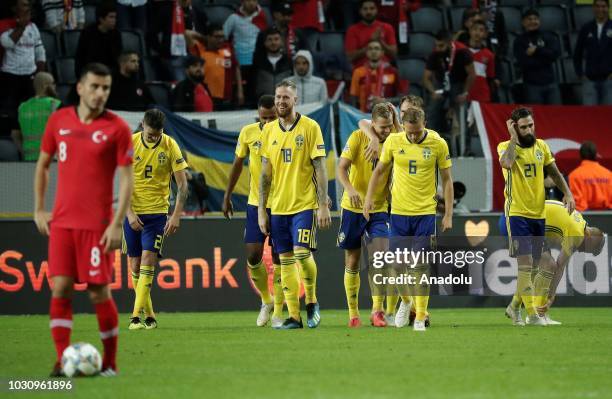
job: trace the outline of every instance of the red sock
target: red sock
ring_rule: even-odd
[[[72,310],[71,299],[63,298],[58,298],[52,297],[50,307],[50,325],[51,333],[55,346],[57,354],[57,361],[60,362],[63,352],[70,343],[70,337],[73,323],[72,318]]]
[[[102,303],[96,304],[95,306],[99,327],[101,339],[104,347],[103,364],[102,368],[104,369],[110,367],[116,371],[117,369],[116,362],[116,358],[118,339],[118,312],[114,301],[112,298]]]

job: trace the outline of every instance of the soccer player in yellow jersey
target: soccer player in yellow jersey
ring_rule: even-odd
[[[527,324],[545,326],[547,322],[537,314],[533,301],[533,287],[531,279],[532,268],[536,265],[541,256],[545,227],[545,211],[544,170],[551,177],[556,185],[564,194],[563,200],[570,214],[575,210],[575,203],[569,188],[557,168],[548,145],[542,139],[536,139],[533,115],[529,108],[517,108],[512,112],[511,117],[506,123],[511,139],[498,145],[498,153],[505,181],[505,212],[511,255],[516,256],[518,265],[517,294],[506,310],[506,315],[512,319],[515,325],[522,325],[520,313],[520,302],[524,303],[528,317]]]
[[[535,294],[534,304],[539,314],[544,317],[547,325],[553,325],[562,324],[551,319],[547,313],[554,300],[557,287],[573,253],[578,252],[583,252],[599,256],[605,244],[605,236],[599,228],[588,226],[581,213],[576,210],[570,215],[562,202],[547,200],[545,204],[545,229],[546,245],[539,264],[539,270],[533,281]],[[561,248],[560,253],[556,261],[552,256],[549,248]]]
[[[259,99],[258,108],[259,121],[245,126],[241,131],[238,140],[233,164],[223,202],[223,212],[226,218],[230,219],[233,214],[233,207],[231,201],[231,196],[243,168],[244,161],[248,155],[250,179],[244,238],[246,248],[247,264],[252,282],[260,292],[262,303],[258,317],[256,322],[257,326],[266,326],[270,318],[270,313],[274,310],[272,318],[272,327],[282,325],[283,294],[280,285],[280,262],[277,254],[273,250],[274,276],[274,298],[270,295],[268,284],[268,273],[262,258],[266,237],[259,228],[257,216],[257,211],[259,200],[259,181],[261,173],[261,158],[262,132],[265,124],[277,119],[273,95],[264,95]]]
[[[278,120],[265,125],[262,135],[262,170],[258,211],[259,226],[263,233],[271,235],[273,246],[279,255],[281,263],[281,283],[290,317],[278,328],[285,329],[303,328],[300,312],[298,271],[295,261],[300,263],[304,284],[308,328],[316,328],[320,322],[319,306],[316,296],[316,279],[317,269],[311,250],[316,249],[316,227],[328,228],[331,222],[327,200],[328,184],[326,166],[326,153],[321,130],[317,122],[296,112],[294,108],[298,100],[296,84],[289,80],[284,80],[275,88],[275,102]],[[271,218],[267,215],[266,206],[272,185],[274,194],[270,197]]]
[[[136,297],[129,329],[152,329],[157,327],[150,294],[157,258],[162,256],[162,249],[164,237],[176,232],[180,224],[180,215],[188,195],[188,188],[185,170],[187,165],[175,140],[162,132],[165,116],[159,109],[152,109],[145,112],[142,125],[143,130],[132,135],[134,149],[134,190],[123,228],[124,232],[124,239]],[[173,174],[179,190],[173,214],[168,218],[170,186],[170,179]],[[144,324],[140,319],[140,310],[144,310],[145,317]]]
[[[344,188],[341,204],[342,209],[341,226],[338,235],[338,246],[345,251],[345,266],[344,283],[349,311],[349,327],[358,328],[361,324],[358,307],[358,297],[360,284],[359,267],[362,236],[367,236],[368,240],[372,239],[373,250],[386,250],[388,246],[388,190],[379,190],[374,199],[374,208],[371,213],[369,222],[364,218],[362,205],[366,194],[369,181],[377,161],[367,161],[365,154],[368,138],[362,130],[356,130],[350,136],[343,150],[337,169],[338,180]],[[397,119],[392,105],[388,103],[377,103],[372,110],[372,128],[379,141],[384,142],[389,135]],[[376,327],[383,327],[387,325],[383,308],[384,296],[379,292],[372,292],[373,305],[370,320],[372,325]]]
[[[425,128],[425,118],[424,111],[419,109],[408,109],[403,116],[404,132],[390,135],[384,143],[381,156],[370,180],[363,210],[364,216],[368,221],[374,206],[374,199],[391,167],[393,167],[391,191],[392,198],[390,222],[390,238],[405,237],[415,237],[412,248],[416,250],[427,249],[429,240],[434,239],[436,232],[436,195],[439,170],[441,175],[445,203],[453,203],[453,186],[451,172],[451,160],[446,142],[437,135],[430,135]],[[415,331],[426,331],[425,320],[427,314],[428,286],[421,283],[421,276],[427,273],[429,265],[425,264],[411,265],[411,273],[415,276],[418,290],[415,298],[416,316],[413,327]],[[442,232],[452,227],[452,207],[447,207],[442,221]]]

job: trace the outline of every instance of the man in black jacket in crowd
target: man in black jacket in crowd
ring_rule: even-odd
[[[522,72],[524,85],[525,102],[532,104],[561,104],[561,96],[554,70],[554,64],[561,54],[559,41],[556,35],[551,32],[540,30],[540,19],[538,11],[534,9],[529,9],[523,14],[522,21],[525,32],[515,39],[514,46],[514,55]]]
[[[115,110],[136,111],[142,111],[146,110],[148,106],[155,103],[150,91],[143,81],[138,78],[139,68],[139,57],[137,53],[133,52],[125,52],[120,55],[118,62],[119,66],[118,72],[113,75],[111,92],[107,104],[108,108]]]
[[[263,32],[264,51],[255,54],[253,65],[253,69],[255,72],[255,85],[256,99],[266,94],[274,94],[276,84],[292,75],[293,71],[293,66],[291,61],[282,50],[283,43],[279,30],[275,28],[270,28]]]
[[[612,105],[612,21],[609,17],[609,5],[608,0],[595,0],[593,4],[594,20],[582,26],[579,34],[574,52],[574,66],[576,73],[583,81],[583,105]]]
[[[203,70],[204,60],[198,57],[192,56],[187,56],[185,62],[186,72],[186,78],[175,86],[171,94],[171,103],[174,111],[187,112],[209,112],[213,111],[213,101],[204,82],[204,74]]]

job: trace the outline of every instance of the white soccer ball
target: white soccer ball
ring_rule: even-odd
[[[92,345],[88,343],[75,343],[66,348],[63,353],[61,363],[63,372],[67,377],[88,376],[92,376],[97,374],[100,372],[102,364],[102,359],[98,350]]]

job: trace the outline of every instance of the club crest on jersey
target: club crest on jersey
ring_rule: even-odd
[[[160,152],[158,156],[158,161],[160,165],[164,165],[166,163],[167,159],[167,157],[165,153],[164,152]]]
[[[99,144],[108,140],[108,137],[100,130],[98,130],[93,133],[91,138],[94,143]]]
[[[298,150],[302,148],[304,144],[304,138],[302,135],[298,135],[297,137],[296,135],[295,141],[296,149],[298,149]]]
[[[429,147],[425,147],[422,152],[423,154],[423,159],[427,160],[431,158],[432,152],[432,151]]]
[[[338,236],[338,240],[341,244],[345,239],[346,238],[344,232],[340,232]]]
[[[262,146],[262,145],[261,141],[258,140],[253,143],[253,147],[258,150],[260,150]]]
[[[537,162],[542,162],[543,158],[543,154],[540,150],[536,150],[535,154],[536,158],[539,161]]]

